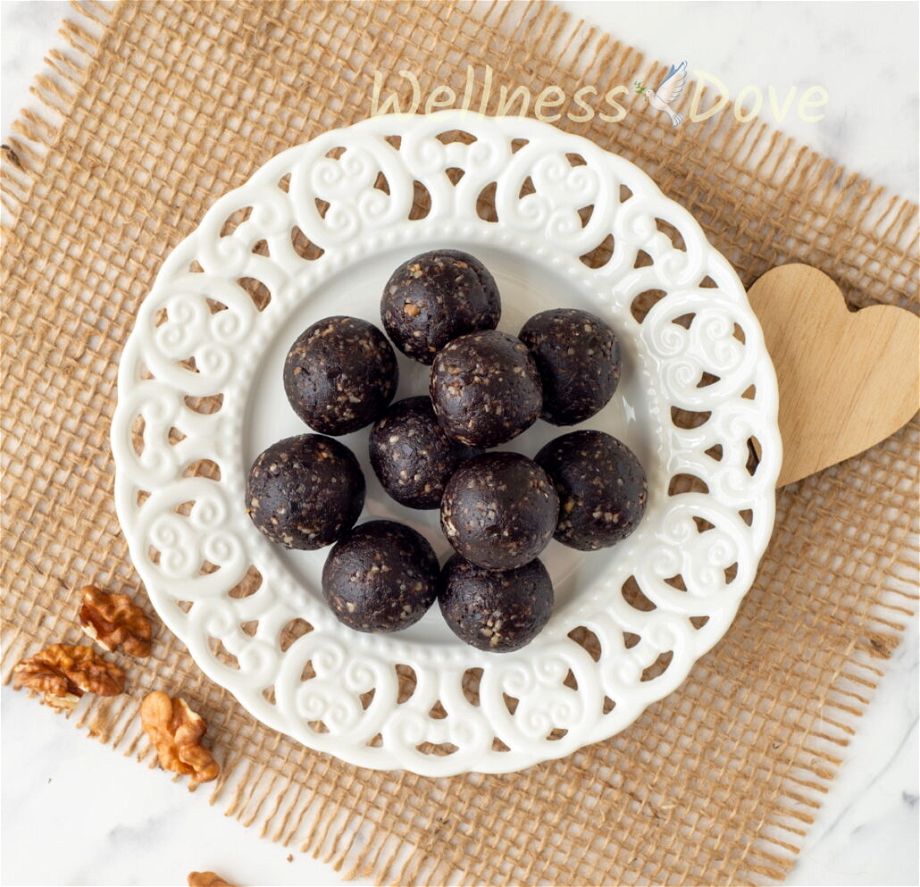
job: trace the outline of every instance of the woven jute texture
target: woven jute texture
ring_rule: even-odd
[[[635,50],[570,20],[554,6],[372,3],[157,3],[79,7],[65,30],[71,49],[51,54],[36,89],[42,109],[23,113],[4,155],[5,248],[3,254],[3,678],[20,657],[52,641],[79,642],[74,591],[89,581],[145,599],[115,518],[109,432],[119,354],[160,263],[217,197],[246,180],[269,156],[326,130],[370,115],[375,70],[406,102],[412,90],[401,69],[417,76],[424,94],[444,82],[462,95],[469,65],[474,69],[473,107],[478,107],[487,65],[492,73],[494,114],[499,88],[560,86],[570,97],[583,84],[606,90],[662,73]],[[84,701],[72,719],[89,733],[154,767],[154,756],[137,727],[137,702],[153,687],[183,694],[205,717],[223,772],[212,801],[268,838],[323,857],[342,871],[400,883],[760,883],[784,879],[904,626],[916,613],[917,421],[869,452],[780,492],[775,533],[756,582],[726,638],[696,666],[687,682],[621,735],[561,760],[512,775],[431,780],[407,774],[363,771],[316,754],[252,721],[228,694],[210,683],[161,624],[149,663],[127,663],[131,694],[109,701]],[[558,122],[645,168],[669,196],[690,208],[748,285],[771,266],[791,261],[809,262],[835,278],[853,307],[882,302],[918,309],[917,208],[758,123],[739,124],[726,114],[673,130],[637,96],[626,95],[623,121]]]

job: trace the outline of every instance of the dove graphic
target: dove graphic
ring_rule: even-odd
[[[683,61],[678,65],[671,65],[669,71],[657,90],[649,89],[639,81],[633,82],[636,94],[644,94],[650,106],[654,109],[666,113],[674,127],[679,126],[684,119],[682,115],[672,109],[670,105],[678,100],[682,93],[687,79],[687,62]]]

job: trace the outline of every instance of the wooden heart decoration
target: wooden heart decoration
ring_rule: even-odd
[[[851,313],[836,282],[818,269],[802,264],[791,264],[772,269],[756,281],[747,294],[761,324],[779,381],[779,424],[785,451],[778,486],[786,485],[860,453],[897,431],[920,409],[920,318],[910,312],[893,306],[871,306]]]

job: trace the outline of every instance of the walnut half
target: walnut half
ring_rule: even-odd
[[[192,872],[188,874],[187,881],[189,887],[233,887],[230,884],[214,872],[207,871],[205,872]]]
[[[121,668],[103,659],[91,646],[55,644],[18,663],[13,670],[13,683],[16,688],[22,687],[43,693],[43,703],[60,710],[72,710],[85,691],[104,696],[113,696],[124,692],[125,676]]]
[[[125,653],[138,657],[148,657],[151,650],[152,627],[144,611],[125,594],[107,593],[91,584],[82,589],[82,603],[79,615],[80,623],[85,633],[111,653],[120,647]]]
[[[157,751],[160,767],[190,777],[190,784],[195,785],[215,779],[219,773],[219,767],[208,750],[200,744],[207,728],[204,719],[189,708],[183,699],[170,697],[162,691],[154,691],[146,696],[141,706],[140,713],[143,728]]]

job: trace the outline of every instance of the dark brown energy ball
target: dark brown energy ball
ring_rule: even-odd
[[[404,629],[419,620],[435,600],[439,573],[438,560],[431,546],[423,536],[407,526],[392,521],[378,520],[360,525],[333,547],[326,561],[322,576],[322,588],[325,599],[339,620],[352,629],[367,632],[389,632]]]
[[[325,434],[342,435],[358,430],[380,417],[395,394],[398,381],[398,371],[395,353],[381,331],[371,323],[353,317],[333,316],[317,322],[304,331],[293,344],[285,361],[283,375],[285,392],[292,407],[299,417],[313,429]]]
[[[488,448],[510,440],[529,428],[540,415],[542,404],[542,387],[536,364],[526,346],[514,336],[495,330],[464,335],[450,342],[435,358],[430,377],[430,397],[439,422],[449,436],[467,445]]]
[[[543,403],[542,418],[555,425],[570,425],[579,423],[594,415],[608,403],[616,389],[620,374],[620,351],[619,342],[613,332],[601,319],[590,313],[575,309],[555,309],[539,313],[528,320],[518,335],[534,356],[543,384]]]
[[[257,456],[249,472],[247,488],[247,511],[256,526],[267,538],[288,548],[313,550],[332,544],[353,526],[362,509],[365,496],[365,481],[357,459],[346,446],[330,438],[311,433],[280,440]]]
[[[546,547],[552,537],[559,516],[559,499],[547,474],[531,460],[517,453],[499,452],[480,455],[464,463],[449,480],[441,504],[441,526],[449,542],[458,553],[478,566],[494,570],[508,570],[520,567],[532,560]]]
[[[453,632],[463,641],[477,648],[493,652],[508,652],[519,649],[529,643],[545,626],[553,609],[554,591],[548,572],[540,560],[536,559],[514,570],[499,572],[485,570],[456,555],[447,562],[442,573],[439,590],[439,605],[445,620]]]
[[[409,357],[426,364],[431,364],[437,352],[453,339],[469,332],[496,328],[500,318],[501,306],[498,288],[492,276],[479,260],[468,254],[453,250],[435,250],[414,257],[397,268],[385,286],[381,304],[381,317],[387,333],[399,349]]]
[[[619,440],[603,432],[591,430],[582,430],[560,436],[542,448],[535,460],[553,480],[561,505],[555,539],[570,547],[585,551],[611,546],[630,535],[639,523],[645,511],[647,500],[647,483],[644,469],[633,452]]]
[[[371,465],[387,493],[399,503],[412,508],[429,509],[438,507],[447,481],[460,464],[478,452],[448,438],[438,423],[429,398],[424,396],[405,399],[393,404],[382,418],[376,422],[370,434],[369,449]]]

